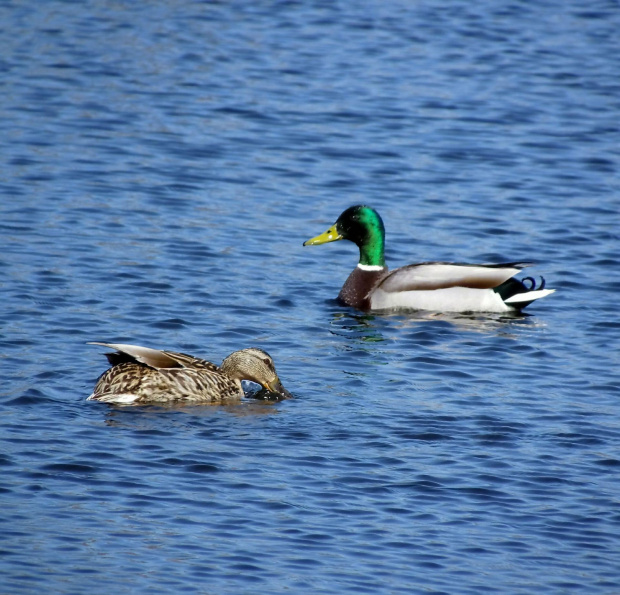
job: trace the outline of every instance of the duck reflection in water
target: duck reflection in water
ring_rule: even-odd
[[[367,314],[340,311],[332,313],[331,330],[332,334],[355,339],[365,343],[373,343],[386,341],[390,338],[385,334],[396,329],[413,328],[417,326],[435,323],[448,325],[463,331],[498,334],[509,337],[513,336],[512,330],[516,327],[545,327],[546,325],[534,316],[521,312],[499,314],[487,313],[447,313],[415,310],[407,311],[390,311]]]

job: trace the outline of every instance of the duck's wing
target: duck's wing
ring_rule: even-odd
[[[215,371],[219,368],[213,363],[186,354],[159,350],[140,346],[125,344],[111,344],[99,342],[91,342],[90,344],[100,345],[115,350],[114,353],[105,354],[111,365],[117,365],[124,362],[137,362],[156,369],[185,368],[197,368]]]
[[[206,360],[182,353],[178,352],[163,351],[162,353],[166,355],[178,363],[181,367],[189,369],[195,369],[205,371],[216,371],[220,372],[220,368],[215,364]]]
[[[410,291],[443,289],[455,287],[462,287],[480,289],[493,289],[512,277],[532,263],[474,264],[449,263],[443,262],[428,262],[404,266],[393,270],[380,280],[375,288],[390,293],[396,293]]]

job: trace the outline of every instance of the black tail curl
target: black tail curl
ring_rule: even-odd
[[[541,281],[540,285],[536,287],[536,281],[533,277],[529,276],[521,279],[521,283],[523,284],[527,291],[542,290],[545,288],[546,283],[544,277],[540,277]],[[526,281],[530,283],[530,287],[527,287]]]

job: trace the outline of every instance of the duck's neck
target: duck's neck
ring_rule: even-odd
[[[240,371],[237,361],[237,352],[234,352],[224,359],[220,367],[221,371],[232,380],[237,382],[240,386],[241,385],[240,381],[244,378]]]
[[[385,267],[384,245],[385,241],[385,235],[383,229],[378,226],[370,226],[366,229],[367,233],[363,241],[358,244],[360,253],[359,265],[363,267]]]

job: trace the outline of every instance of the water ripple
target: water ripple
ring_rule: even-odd
[[[617,506],[620,431],[618,427],[617,217],[620,162],[618,12],[611,3],[455,3],[450,7],[398,1],[355,6],[336,4],[176,3],[14,3],[0,7],[7,31],[0,60],[4,88],[0,105],[2,280],[4,310],[0,314],[2,522],[1,548],[4,591],[196,593],[452,593],[617,592],[620,521]],[[341,242],[311,249],[301,243],[330,225],[346,205],[372,203],[386,220],[389,266],[427,260],[482,261],[534,260],[530,273],[559,291],[528,309],[528,315],[363,314],[341,306],[334,297],[358,258],[355,246]],[[250,398],[234,405],[117,408],[85,400],[107,361],[85,342],[94,340],[136,343],[193,353],[219,362],[233,350],[254,345],[270,351],[293,400],[273,403],[249,386]]]

